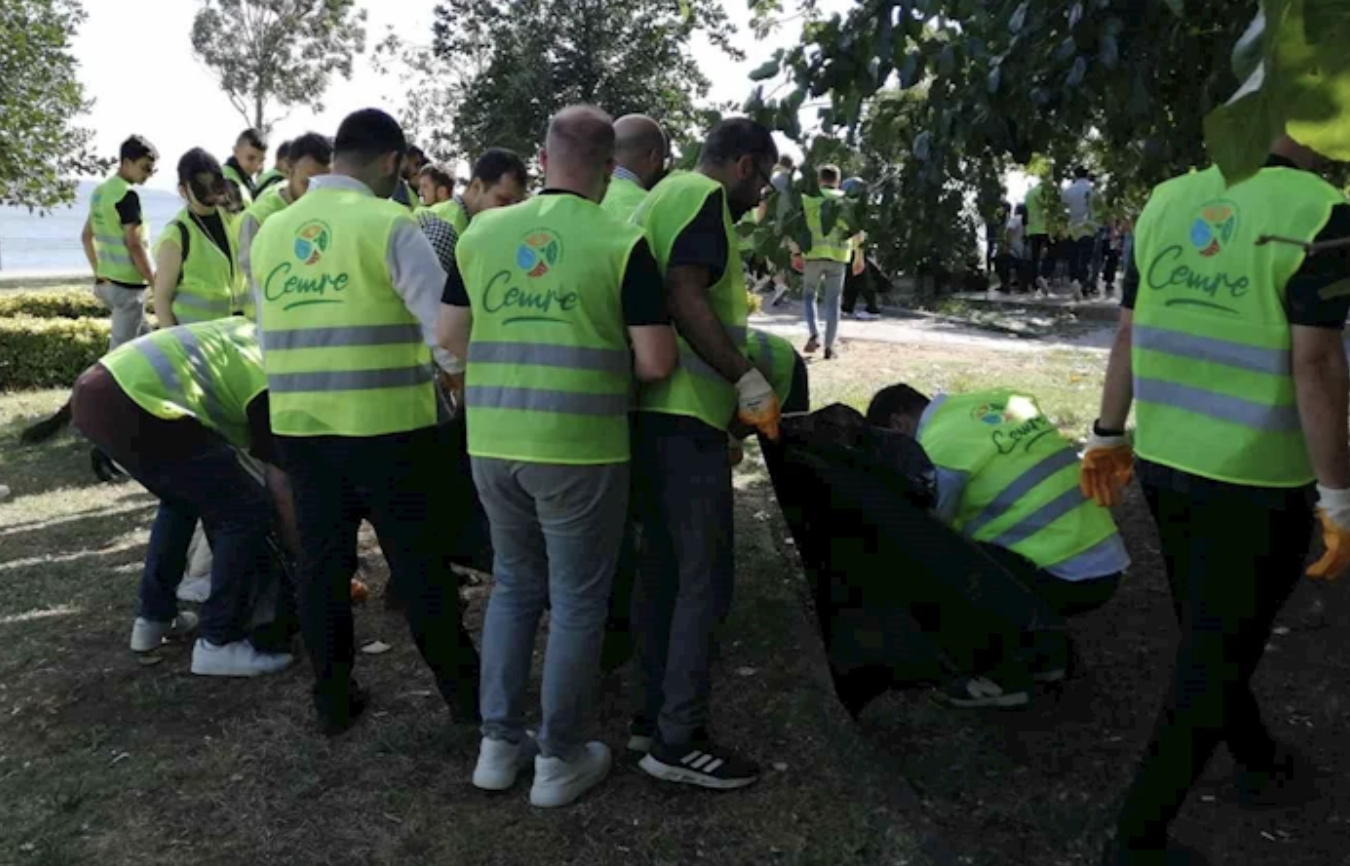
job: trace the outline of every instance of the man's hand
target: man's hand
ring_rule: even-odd
[[[859,254],[854,257],[851,270],[853,276],[860,276],[866,271],[866,261],[863,255]]]
[[[744,423],[757,429],[771,440],[777,440],[779,435],[778,427],[781,416],[781,405],[771,386],[759,370],[753,368],[739,379],[735,385],[738,397],[738,418]]]
[[[462,406],[465,381],[464,372],[452,373],[438,368],[437,373],[439,384],[445,394],[452,398],[454,404],[457,408]]]
[[[1121,502],[1121,492],[1132,476],[1133,450],[1128,437],[1124,435],[1099,435],[1095,423],[1084,452],[1080,469],[1080,488],[1084,496],[1090,498],[1103,507],[1113,507]]]
[[[1350,489],[1333,489],[1318,485],[1319,502],[1317,512],[1321,524],[1326,553],[1306,571],[1307,575],[1315,579],[1337,580],[1350,565]]]

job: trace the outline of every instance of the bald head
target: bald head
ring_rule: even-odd
[[[649,189],[664,175],[669,150],[668,139],[662,127],[652,118],[639,114],[630,114],[620,118],[613,123],[616,137],[615,159],[617,164],[636,175],[644,188]]]
[[[563,109],[551,119],[542,156],[546,185],[551,188],[568,190],[598,201],[603,197],[613,168],[615,137],[612,118],[600,109],[587,105],[575,105]]]

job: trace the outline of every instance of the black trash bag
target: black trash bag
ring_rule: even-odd
[[[1017,654],[1025,632],[1063,629],[1063,622],[1039,598],[974,544],[943,524],[929,510],[934,500],[933,467],[915,440],[902,434],[872,428],[858,412],[837,404],[808,415],[783,419],[780,439],[763,450],[779,502],[800,553],[812,594],[838,697],[855,717],[871,699],[891,688],[943,682],[955,676],[985,673]]]

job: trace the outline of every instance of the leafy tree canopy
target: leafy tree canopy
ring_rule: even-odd
[[[109,163],[94,156],[90,149],[91,132],[72,123],[72,119],[90,108],[76,75],[77,62],[70,49],[70,38],[85,15],[75,0],[9,0],[0,6],[0,115],[5,129],[0,137],[0,203],[44,210],[73,201],[76,175],[105,172]]]
[[[248,125],[266,132],[279,117],[274,110],[301,104],[322,111],[322,97],[334,72],[350,80],[354,57],[364,52],[366,11],[356,8],[356,0],[202,0],[190,35],[195,56],[214,74],[231,103]]]

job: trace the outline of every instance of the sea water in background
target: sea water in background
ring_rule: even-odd
[[[78,185],[76,203],[41,216],[20,207],[0,207],[0,274],[87,274],[89,269],[81,243],[81,232],[88,213],[90,196],[98,183],[81,181]],[[136,186],[141,201],[143,214],[152,239],[157,238],[167,223],[184,205],[177,193]]]

